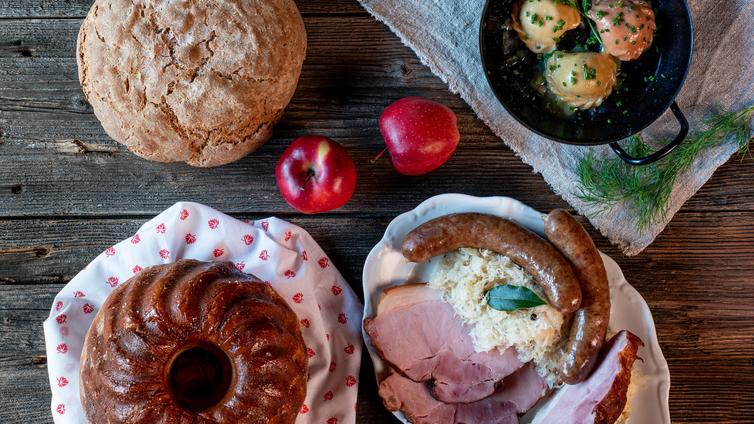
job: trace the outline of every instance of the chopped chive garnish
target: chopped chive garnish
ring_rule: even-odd
[[[585,62],[582,67],[584,75],[584,79],[587,80],[593,80],[596,78],[596,74],[597,72],[596,68],[589,67]]]
[[[565,24],[565,20],[561,19],[557,21],[555,26],[553,28],[553,32],[557,32],[563,29]]]

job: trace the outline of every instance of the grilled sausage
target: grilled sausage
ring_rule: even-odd
[[[424,223],[409,233],[403,241],[401,249],[404,256],[409,260],[415,262],[423,262],[433,257],[464,247],[482,248],[491,250],[508,257],[531,274],[542,289],[549,304],[563,313],[570,313],[578,309],[581,301],[581,291],[579,282],[566,258],[550,243],[511,221],[495,216],[476,213],[461,213],[443,216]]]
[[[600,254],[586,230],[566,211],[557,209],[550,212],[545,221],[545,233],[548,239],[571,263],[581,285],[582,300],[579,308],[574,315],[568,340],[564,350],[564,358],[561,369],[561,374],[567,384],[574,384],[585,379],[593,368],[596,357],[605,340],[610,314],[610,300],[607,274]]]

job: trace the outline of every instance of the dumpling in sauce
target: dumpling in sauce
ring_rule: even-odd
[[[520,0],[512,9],[513,28],[517,31],[520,38],[530,50],[536,53],[547,53],[555,50],[557,42],[565,32],[579,26],[581,18],[577,9],[558,0]]]
[[[562,101],[571,106],[581,109],[586,109],[599,106],[610,94],[616,82],[617,65],[614,59],[603,53],[586,52],[574,53],[568,53],[557,51],[546,62],[545,76],[548,88]]]
[[[607,53],[623,61],[628,61],[636,59],[651,45],[656,27],[654,13],[651,7],[645,0],[594,0],[587,16],[594,21]]]

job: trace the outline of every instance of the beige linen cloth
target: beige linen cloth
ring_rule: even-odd
[[[619,245],[626,255],[636,255],[652,242],[682,206],[737,149],[732,142],[705,152],[689,171],[677,179],[667,215],[651,226],[640,230],[636,217],[629,208],[618,205],[603,211],[578,199],[575,169],[578,158],[584,154],[585,147],[574,147],[556,143],[535,135],[516,122],[496,100],[484,76],[478,47],[479,27],[485,0],[358,0],[364,8],[394,31],[406,45],[413,49],[424,64],[449,85],[451,91],[460,95],[478,115],[522,160],[543,176],[553,190],[582,214],[612,242]],[[677,101],[690,122],[693,131],[700,121],[715,112],[732,110],[754,104],[754,0],[694,0],[689,2],[693,17],[695,40],[693,63],[685,85]],[[677,124],[668,111],[660,120],[643,133],[648,140],[658,136],[672,136],[677,130]],[[595,147],[600,155],[612,155],[608,147]]]

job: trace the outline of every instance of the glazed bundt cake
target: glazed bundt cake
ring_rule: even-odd
[[[88,330],[81,358],[81,402],[90,423],[267,423],[272,424],[293,423],[305,399],[307,376],[307,354],[296,315],[271,286],[237,270],[231,262],[209,263],[190,260],[182,260],[172,264],[155,266],[144,270],[116,289],[107,299]]]

